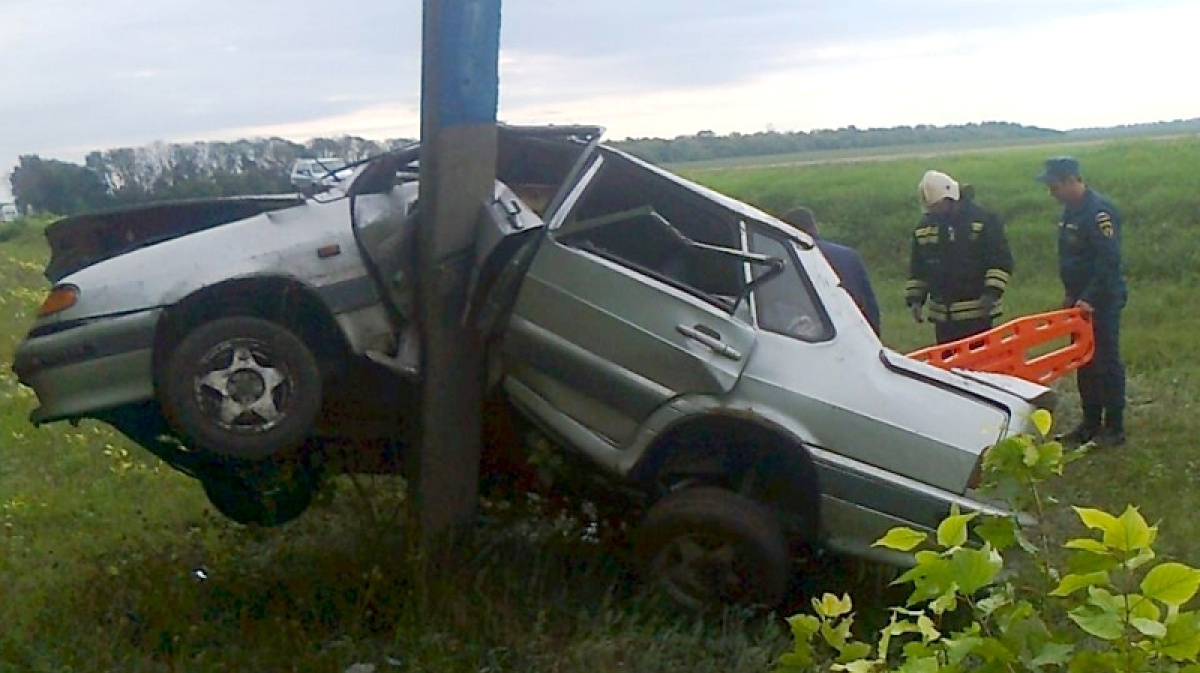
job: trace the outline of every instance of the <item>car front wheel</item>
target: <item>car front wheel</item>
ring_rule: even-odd
[[[322,406],[322,378],[314,355],[299,337],[276,323],[252,317],[225,317],[202,325],[187,335],[169,357],[159,380],[164,412],[173,428],[194,448],[235,459],[258,460],[299,446],[310,432]]]
[[[697,610],[719,605],[774,606],[783,601],[789,585],[791,567],[786,540],[778,520],[770,509],[752,500],[727,490],[713,487],[694,487],[670,493],[652,506],[634,534],[635,552],[648,579],[660,586],[670,598],[685,607]]]

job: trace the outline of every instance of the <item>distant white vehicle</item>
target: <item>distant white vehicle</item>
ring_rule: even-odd
[[[9,222],[15,221],[19,216],[19,212],[15,204],[9,203],[0,203],[0,221]]]
[[[328,157],[326,158],[311,158],[297,159],[294,164],[290,176],[291,183],[300,193],[309,194],[324,191],[332,187],[338,186],[342,180],[350,175],[351,171],[346,168],[346,161],[340,158]]]

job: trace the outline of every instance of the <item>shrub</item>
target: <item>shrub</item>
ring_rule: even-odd
[[[890,622],[869,640],[858,640],[852,634],[854,615],[851,597],[827,594],[812,601],[813,613],[790,617],[795,647],[781,656],[777,672],[824,671],[874,672],[1025,671],[1178,671],[1200,673],[1200,613],[1184,609],[1200,588],[1200,571],[1178,562],[1158,562],[1153,548],[1158,528],[1149,524],[1132,505],[1119,516],[1096,509],[1074,507],[1079,520],[1095,534],[1055,544],[1040,533],[1034,543],[1018,515],[998,517],[952,511],[932,536],[907,528],[895,528],[875,544],[906,552],[916,549],[915,565],[894,582],[913,586],[905,605],[891,608]],[[985,474],[993,493],[1004,495],[1013,512],[1030,511],[1045,515],[1040,484],[1061,473],[1065,464],[1079,454],[1066,454],[1059,443],[1044,438],[1051,421],[1048,413],[1038,412],[1039,434],[1009,437],[990,449],[985,459]]]

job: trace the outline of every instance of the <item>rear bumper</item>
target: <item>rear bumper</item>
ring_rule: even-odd
[[[153,399],[153,336],[161,310],[155,309],[136,313],[90,320],[63,330],[26,338],[16,349],[13,368],[21,383],[34,389],[41,405],[31,413],[30,420],[36,424],[89,416],[98,411]]]

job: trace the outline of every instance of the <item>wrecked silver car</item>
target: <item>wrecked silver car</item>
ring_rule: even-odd
[[[952,507],[987,509],[972,493],[985,449],[1008,434],[1031,431],[1031,413],[1050,404],[1049,389],[1006,376],[944,371],[883,347],[811,238],[765,213],[599,143],[599,129],[584,127],[500,128],[494,207],[520,245],[496,246],[496,254],[524,256],[521,282],[493,283],[479,291],[513,295],[477,299],[511,305],[508,319],[497,323],[492,353],[497,388],[522,420],[629,494],[632,512],[643,512],[632,539],[647,568],[680,602],[775,602],[787,589],[794,559],[818,547],[874,557],[871,543],[893,525],[933,528]],[[413,324],[413,238],[419,149],[410,147],[356,168],[349,188],[308,199],[292,196],[163,204],[64,219],[48,228],[50,295],[15,357],[14,370],[40,397],[33,423],[93,418],[107,422],[171,465],[197,478],[218,510],[242,522],[280,523],[303,512],[324,470],[386,469],[405,435],[420,347]]]

